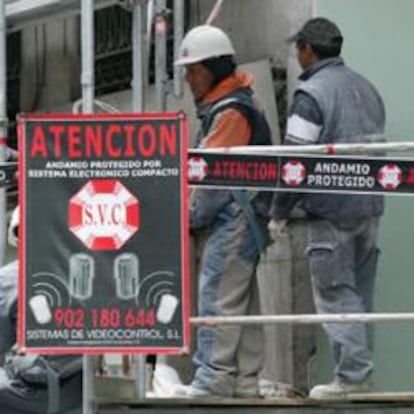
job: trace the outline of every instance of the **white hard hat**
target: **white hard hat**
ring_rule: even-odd
[[[201,25],[192,29],[187,33],[182,42],[179,49],[179,54],[175,63],[175,65],[184,65],[203,61],[210,58],[231,55],[235,55],[235,51],[230,39],[222,30],[216,27],[208,25]]]
[[[17,206],[14,210],[12,214],[8,229],[8,240],[9,244],[15,247],[17,247],[18,243],[18,236],[19,216],[19,207]]]

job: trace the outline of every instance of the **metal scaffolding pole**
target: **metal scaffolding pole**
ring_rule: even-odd
[[[224,0],[216,0],[216,2],[205,23],[207,25],[212,25],[219,15],[220,12],[223,4]]]
[[[132,49],[133,57],[132,80],[131,84],[132,88],[132,112],[144,112],[145,90],[145,81],[144,83],[145,66],[147,61],[146,50],[144,39],[144,6],[147,0],[135,0],[133,5],[132,20]]]
[[[82,95],[82,111],[85,113],[92,113],[94,110],[94,0],[82,0],[81,5],[81,51],[82,71],[81,75]],[[83,414],[89,414],[93,413],[94,385],[94,376],[93,359],[89,356],[84,356],[83,361]]]
[[[384,142],[362,143],[325,144],[309,145],[283,145],[261,146],[245,146],[220,148],[202,149],[197,149],[197,152],[214,153],[225,153],[251,155],[275,155],[312,154],[343,155],[361,155],[381,153],[414,151],[414,142],[403,142]]]
[[[155,0],[155,77],[156,99],[156,109],[159,111],[166,111],[167,86],[167,40],[168,28],[166,19],[167,9],[165,0]],[[157,363],[166,363],[166,356],[162,355],[157,355]]]
[[[84,113],[92,113],[94,110],[94,0],[82,0],[81,7],[81,51],[82,69],[81,78],[83,110]]]
[[[143,34],[144,30],[144,5],[147,0],[133,0],[132,27],[132,45],[133,63],[132,98],[132,112],[143,112],[145,95],[144,91],[145,85],[144,77],[146,61],[146,53],[147,49],[145,46]],[[136,388],[136,394],[138,398],[145,398],[146,388],[146,358],[142,355],[133,355],[132,359],[133,365],[133,370]]]
[[[7,81],[6,42],[6,30],[5,7],[5,0],[0,0],[0,162],[6,161],[7,141]],[[5,187],[0,190],[0,266],[4,266],[6,259],[6,246],[7,224],[7,191]]]
[[[160,111],[164,111],[166,107],[167,67],[167,33],[168,29],[165,15],[167,11],[166,8],[166,0],[156,0],[155,37],[155,77],[156,99],[156,108]]]
[[[184,0],[174,0],[174,58],[178,56],[178,52],[179,48],[184,36],[184,18],[185,14],[184,9]],[[183,91],[183,67],[180,65],[174,65],[174,97],[182,97]]]
[[[290,315],[260,315],[238,316],[197,317],[190,318],[191,325],[202,326],[236,325],[242,326],[249,325],[291,324],[311,324],[334,323],[365,323],[388,322],[414,322],[414,313],[406,312],[408,313],[365,313],[331,314],[312,314]]]

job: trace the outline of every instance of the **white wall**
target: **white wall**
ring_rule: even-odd
[[[302,23],[308,19],[312,11],[312,0],[224,0],[221,14],[214,23],[228,32],[234,43],[241,62],[251,61],[270,56],[278,65],[286,67],[289,47],[285,41]],[[190,24],[195,25],[205,22],[216,0],[191,0],[193,11]]]

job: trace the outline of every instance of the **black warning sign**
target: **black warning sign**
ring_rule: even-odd
[[[20,119],[20,158],[22,247],[20,261],[20,320],[19,343],[35,352],[96,353],[109,351],[156,353],[180,352],[188,344],[189,325],[187,283],[188,250],[187,245],[187,173],[186,122],[182,114],[174,113],[161,114],[68,116],[34,115]]]

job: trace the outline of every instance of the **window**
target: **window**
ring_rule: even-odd
[[[95,92],[97,96],[130,88],[132,77],[132,46],[131,42],[132,30],[132,12],[126,10],[118,6],[112,6],[95,12]],[[174,52],[173,45],[173,0],[167,0],[167,9],[172,12],[167,15],[169,28],[167,40],[167,67],[168,75],[172,78],[173,70],[173,56]],[[150,49],[149,80],[150,84],[154,82],[154,37],[152,34],[152,40]]]

